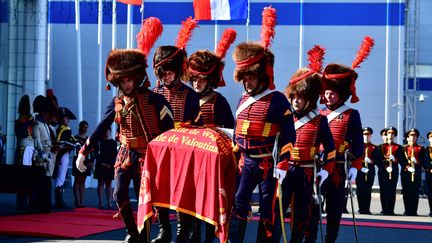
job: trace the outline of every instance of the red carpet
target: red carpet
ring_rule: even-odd
[[[65,238],[78,238],[89,235],[119,229],[124,227],[121,218],[113,219],[112,217],[115,213],[115,211],[101,210],[94,208],[80,208],[73,211],[59,212],[55,212],[47,214],[41,214],[19,215],[0,217],[0,234],[9,235],[46,237]]]
[[[357,220],[356,223],[357,226],[370,227],[385,228],[406,229],[427,230],[432,230],[432,224],[417,224],[414,222],[401,222],[403,221],[394,222],[390,221],[386,222],[378,222],[361,220],[361,221]],[[352,226],[353,224],[352,220],[342,219],[340,224],[343,225],[348,226]],[[259,220],[259,217],[255,216],[251,219],[256,221]],[[284,222],[288,223],[291,221],[288,217],[284,221]],[[326,220],[324,217],[323,222],[323,224],[326,224]]]

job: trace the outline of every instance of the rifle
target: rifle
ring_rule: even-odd
[[[411,148],[412,148],[411,152],[410,165],[413,169],[415,166],[413,161],[415,150],[414,152],[414,147],[412,144]],[[411,182],[414,182],[414,173],[416,171],[411,172]]]
[[[392,154],[392,148],[391,139],[387,137],[387,141],[389,145],[389,156],[393,155]],[[389,167],[392,168],[392,161],[393,163],[392,159],[389,158],[388,160],[389,162]],[[392,169],[389,173],[389,180],[393,179],[392,178]]]
[[[368,157],[369,153],[369,148],[367,144],[366,143],[365,154],[365,158],[368,158],[369,156]],[[368,164],[369,163],[365,162],[365,167],[368,168]],[[367,172],[365,175],[365,181],[367,181]]]

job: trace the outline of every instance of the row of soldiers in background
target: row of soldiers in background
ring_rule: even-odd
[[[357,185],[357,195],[359,207],[359,213],[366,214],[370,214],[371,191],[375,176],[375,164],[378,169],[378,177],[380,189],[380,197],[382,209],[381,213],[385,215],[394,215],[394,210],[396,194],[396,187],[399,176],[399,165],[401,169],[400,173],[404,206],[405,210],[404,215],[412,216],[416,216],[418,207],[419,197],[419,191],[422,179],[422,171],[425,170],[426,186],[426,192],[430,209],[429,217],[432,216],[432,131],[427,133],[427,137],[429,141],[429,145],[425,148],[417,144],[417,140],[419,136],[419,131],[414,128],[405,133],[405,138],[408,144],[402,145],[396,144],[393,140],[398,134],[397,128],[391,127],[381,130],[380,134],[383,140],[382,144],[378,146],[371,143],[370,139],[373,132],[371,128],[367,127],[363,129],[364,143],[364,161],[362,164],[361,172],[358,176],[356,181]]]
[[[29,196],[24,194],[17,194],[17,209],[25,209],[30,206],[32,211],[46,212],[50,212],[52,183],[54,183],[55,191],[56,206],[61,208],[65,206],[63,199],[63,186],[65,181],[67,169],[69,161],[69,152],[74,148],[76,141],[72,135],[70,127],[68,125],[70,119],[77,119],[67,108],[58,106],[57,98],[54,95],[52,90],[47,90],[47,96],[38,95],[33,102],[33,110],[35,117],[31,112],[30,99],[28,95],[23,95],[20,100],[18,110],[19,116],[15,123],[14,129],[17,140],[15,163],[19,165],[28,166],[41,166],[44,168],[46,177],[42,184],[43,191],[34,193],[36,195],[30,195],[30,205],[28,205],[29,201]]]

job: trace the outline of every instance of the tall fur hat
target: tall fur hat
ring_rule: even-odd
[[[351,95],[351,103],[355,103],[359,101],[359,99],[356,93],[356,88],[355,83],[358,75],[355,71],[356,68],[360,67],[360,65],[369,55],[374,44],[374,41],[371,37],[367,36],[364,39],[355,59],[350,67],[340,64],[330,63],[325,69],[323,73],[323,90],[329,89],[334,90],[339,94],[342,101],[346,102]]]
[[[142,81],[147,77],[146,68],[148,67],[146,58],[150,50],[163,32],[163,27],[161,21],[155,17],[149,17],[143,21],[140,32],[136,35],[138,49],[116,49],[111,51],[108,56],[105,70],[106,80],[116,86],[118,86],[121,79],[127,77]],[[150,86],[150,82],[146,79],[142,86],[148,87]]]
[[[143,52],[137,49],[113,49],[109,54],[106,63],[105,74],[107,81],[117,87],[122,78],[127,77],[133,78],[137,80],[143,80],[147,76],[146,69],[147,66],[146,57]]]
[[[207,50],[200,50],[192,54],[189,58],[189,72],[190,80],[198,76],[208,81],[211,87],[214,88],[226,86],[223,76],[223,70],[225,65],[223,60],[229,47],[235,40],[237,34],[235,30],[228,27],[224,32],[215,53]]]
[[[289,98],[294,95],[298,95],[304,97],[307,102],[305,110],[313,109],[317,107],[317,101],[321,92],[321,83],[322,83],[320,74],[322,69],[325,51],[321,46],[316,45],[308,51],[308,59],[309,63],[308,68],[302,68],[296,71],[291,78],[287,87],[285,91],[286,96]]]
[[[169,45],[165,46],[161,46],[156,49],[153,60],[153,67],[155,75],[158,77],[165,71],[172,71],[176,73],[183,81],[188,81],[188,75],[187,71],[188,67],[188,60],[186,50],[186,46],[190,40],[192,35],[193,30],[198,26],[198,22],[194,19],[192,17],[188,17],[185,21],[182,22],[182,27],[178,34],[176,41],[176,45],[174,46]],[[159,86],[159,83],[156,84]]]
[[[18,107],[18,112],[20,116],[31,116],[31,112],[30,99],[29,95],[25,94],[20,98],[20,99]]]
[[[276,15],[276,10],[271,7],[265,7],[262,13],[261,43],[257,42],[243,42],[236,46],[232,56],[236,64],[236,67],[234,71],[234,79],[238,82],[242,81],[242,76],[249,73],[258,74],[259,76],[259,80],[266,88],[273,89],[275,88],[274,83],[274,72],[273,68],[274,64],[274,55],[269,49],[271,42],[275,35]]]

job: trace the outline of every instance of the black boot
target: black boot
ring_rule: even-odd
[[[184,213],[178,212],[177,217],[178,222],[177,227],[177,231],[176,242],[178,243],[189,242],[189,229],[191,228],[193,221],[192,216],[189,215]]]
[[[136,223],[133,215],[133,211],[131,207],[130,203],[125,203],[121,209],[120,210],[121,215],[123,219],[124,224],[126,228],[126,232],[127,234],[125,239],[124,242],[134,243],[140,241]]]
[[[58,208],[66,208],[66,206],[63,199],[63,191],[64,191],[62,186],[60,186],[55,188],[55,207]]]
[[[158,217],[159,223],[158,222],[159,228],[159,233],[157,237],[150,242],[154,243],[166,243],[171,241],[171,227],[169,219],[169,209],[163,208],[157,208],[158,213]]]
[[[246,229],[246,224],[248,223],[244,220],[238,218],[237,216],[233,215],[230,220],[229,231],[229,240],[230,242],[241,243],[244,241],[244,237]]]
[[[191,243],[200,243],[201,241],[201,220],[197,218],[193,218],[192,221],[192,225],[190,234],[189,239]]]
[[[271,242],[272,237],[273,227],[268,221],[260,221],[258,227],[257,234],[257,238],[256,242],[259,243],[264,243]]]
[[[205,225],[206,232],[205,230],[205,243],[212,243],[215,238],[215,226],[211,224],[207,223]]]

